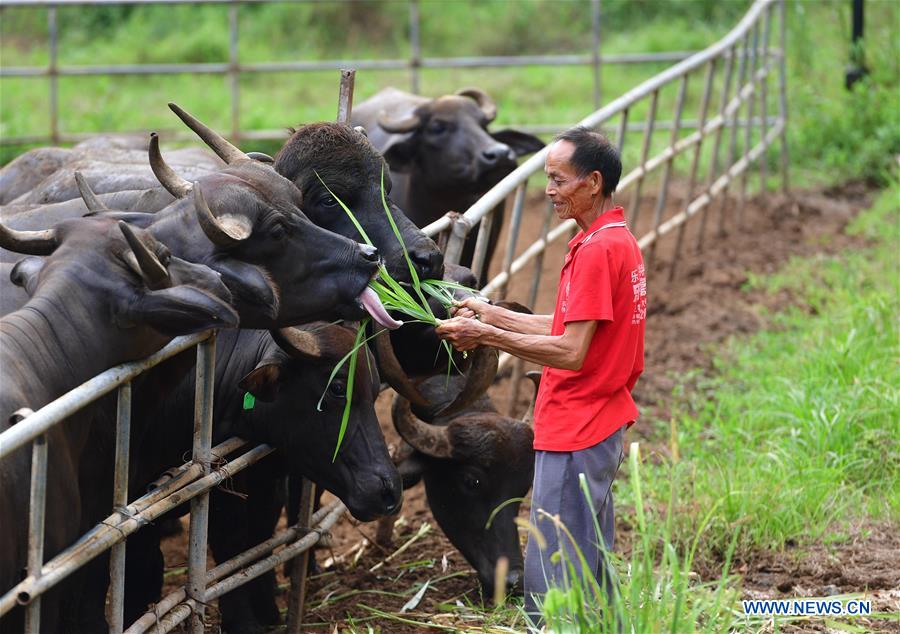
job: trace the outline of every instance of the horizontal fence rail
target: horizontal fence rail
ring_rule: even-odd
[[[147,359],[118,366],[97,376],[35,412],[22,410],[16,414],[18,422],[0,436],[0,460],[31,444],[32,465],[27,576],[13,588],[0,588],[0,616],[25,605],[26,632],[40,631],[40,597],[99,555],[111,550],[109,606],[110,628],[113,633],[167,632],[188,621],[193,632],[203,632],[205,605],[218,597],[329,540],[328,531],[347,510],[337,501],[233,558],[207,570],[208,492],[275,450],[266,444],[253,446],[235,437],[211,447],[215,332],[177,338]],[[717,207],[717,227],[723,231],[730,211],[732,227],[740,229],[751,167],[759,165],[762,188],[766,186],[766,162],[772,146],[779,144],[782,188],[788,185],[786,142],[787,108],[784,70],[784,0],[756,0],[741,21],[721,40],[646,81],[583,119],[581,124],[595,129],[616,121],[618,147],[623,150],[627,131],[635,127],[643,133],[639,163],[620,180],[618,194],[631,190],[630,225],[650,260],[662,236],[678,232],[668,274],[673,275],[683,249],[685,227],[691,218],[700,216],[695,248],[701,248],[710,209]],[[117,389],[116,456],[111,514],[63,551],[44,562],[43,542],[47,476],[47,432],[73,414]],[[197,347],[194,443],[191,460],[166,472],[146,494],[127,502],[132,380],[139,374],[192,347]],[[482,290],[494,298],[505,296],[513,279],[521,278],[527,266],[535,267],[529,285],[531,306],[537,299],[544,257],[550,245],[577,229],[573,221],[554,223],[552,207],[544,207],[540,237],[517,254],[530,184],[541,183],[546,147],[523,163],[462,214],[450,213],[424,229],[446,247],[445,260],[458,263],[464,239],[478,227],[473,269],[477,277],[488,266],[487,243],[497,206],[512,197],[508,237],[498,256],[500,269]],[[123,623],[125,540],[143,526],[189,500],[191,504],[187,584],[168,595],[134,623]],[[667,202],[672,200],[672,165],[679,157],[690,160],[687,190],[674,214],[666,216]],[[660,91],[668,88],[678,90],[671,122],[656,122]],[[303,583],[298,595],[289,604],[289,632],[301,631]],[[659,183],[649,216],[644,211],[640,191],[657,174]],[[515,406],[522,363],[514,362],[511,407]],[[629,112],[646,102],[646,121],[629,121]],[[668,132],[666,147],[653,153],[653,134]],[[82,3],[14,0],[3,4],[58,5]],[[686,113],[691,94],[700,95],[695,112]],[[775,21],[779,28],[777,47],[769,47]],[[778,76],[777,93],[767,85],[773,70]],[[736,204],[728,196],[728,189],[738,183]],[[132,0],[136,3],[164,3],[168,0]]]
[[[0,145],[12,146],[45,143],[75,143],[103,132],[68,132],[60,130],[58,78],[64,77],[166,75],[197,74],[226,76],[229,80],[231,123],[230,135],[233,141],[248,140],[285,140],[286,132],[282,129],[241,130],[239,105],[241,91],[239,78],[243,75],[265,73],[297,73],[350,68],[373,71],[405,70],[409,72],[409,87],[416,94],[420,88],[420,70],[425,69],[526,67],[531,66],[583,66],[591,68],[593,105],[596,109],[601,103],[601,69],[603,65],[661,63],[677,62],[692,56],[693,51],[677,51],[646,53],[601,54],[601,0],[589,0],[591,27],[590,53],[501,56],[423,57],[420,39],[421,24],[419,0],[408,0],[410,53],[408,58],[384,59],[333,60],[244,63],[240,61],[239,34],[239,6],[243,4],[266,4],[285,0],[3,0],[2,7],[46,8],[48,15],[48,62],[46,66],[11,67],[0,65],[0,78],[46,78],[49,83],[49,133],[45,135],[2,135]],[[131,64],[72,66],[60,65],[58,58],[59,29],[57,8],[70,6],[118,5],[138,5],[210,4],[227,6],[229,13],[229,49],[227,62],[210,63]],[[534,133],[555,133],[567,126],[562,124],[537,126],[524,123],[510,126]],[[179,130],[167,137],[178,141],[192,138]],[[139,133],[119,130],[118,134]],[[681,124],[689,127],[691,122]]]

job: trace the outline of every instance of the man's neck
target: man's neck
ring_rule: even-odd
[[[603,198],[595,202],[595,203],[588,212],[575,218],[577,224],[583,233],[587,231],[597,218],[614,207],[612,198]]]

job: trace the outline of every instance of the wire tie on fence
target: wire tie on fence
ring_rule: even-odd
[[[126,534],[122,528],[115,524],[109,523],[104,520],[99,523],[103,525],[113,529],[117,530],[122,538],[127,538]]]

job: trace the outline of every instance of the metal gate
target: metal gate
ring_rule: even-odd
[[[22,412],[23,419],[0,437],[0,459],[31,443],[33,453],[27,578],[0,596],[0,616],[20,605],[25,607],[28,633],[39,631],[40,596],[103,551],[111,550],[111,632],[123,632],[124,541],[143,525],[186,500],[191,499],[190,548],[187,585],[162,599],[155,609],[128,627],[127,632],[167,632],[190,616],[194,632],[202,632],[204,604],[284,562],[309,551],[346,510],[340,501],[318,511],[307,525],[294,526],[213,569],[206,570],[208,491],[274,450],[263,444],[216,468],[212,457],[225,457],[247,446],[234,437],[211,448],[213,378],[215,333],[178,338],[149,358],[110,369],[35,412]],[[740,228],[751,166],[757,163],[763,190],[767,180],[767,160],[774,144],[780,156],[781,187],[788,188],[786,122],[784,0],[757,0],[742,19],[723,39],[645,82],[583,119],[580,124],[595,128],[616,120],[618,147],[623,148],[630,113],[641,103],[648,103],[639,164],[620,181],[619,192],[631,191],[631,227],[645,221],[648,228],[638,241],[651,261],[661,238],[676,231],[676,243],[669,270],[673,275],[683,248],[686,222],[700,214],[695,247],[701,249],[709,220],[715,220],[719,231],[725,230],[731,203],[727,191],[736,179],[740,181],[731,222]],[[112,390],[118,390],[115,484],[111,515],[49,562],[42,561],[47,469],[46,431]],[[197,406],[192,460],[170,471],[170,478],[148,494],[130,502],[126,500],[131,396],[130,381],[142,372],[192,346],[197,346]],[[480,221],[473,267],[477,276],[486,265],[487,240],[497,204],[513,197],[510,229],[500,272],[482,290],[496,297],[504,297],[510,281],[535,262],[530,301],[533,305],[541,277],[541,261],[549,245],[576,228],[571,220],[552,226],[552,207],[547,210],[542,236],[515,257],[529,179],[543,168],[546,149],[527,160],[463,214],[450,214],[424,229],[428,235],[446,239],[446,260],[457,263],[466,237]],[[673,86],[678,93],[665,149],[650,157],[660,91]],[[687,191],[679,212],[663,220],[675,157],[685,154],[691,159]],[[682,134],[690,78],[697,77],[701,91],[694,133]],[[648,220],[639,215],[642,189],[651,174],[659,174],[658,193]],[[289,632],[301,631],[302,571],[297,577],[290,609]],[[704,143],[711,138],[705,173],[701,173]],[[767,78],[775,69],[778,83],[771,93]],[[513,390],[517,387],[522,364],[514,365]],[[778,45],[772,46],[772,32],[777,32]],[[777,102],[770,117],[770,97]]]

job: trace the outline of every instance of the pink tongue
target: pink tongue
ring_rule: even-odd
[[[377,295],[370,287],[367,287],[358,298],[367,312],[371,315],[376,322],[389,329],[396,329],[403,325],[403,322],[394,319],[388,314]]]

